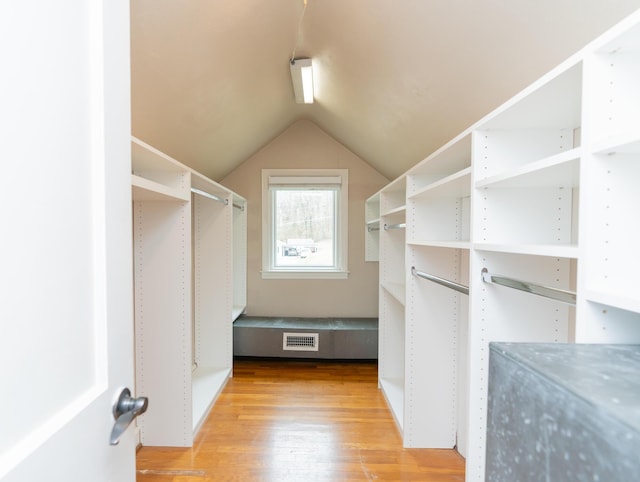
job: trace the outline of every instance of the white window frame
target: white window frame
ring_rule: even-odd
[[[348,275],[348,169],[262,169],[262,279],[346,279]],[[337,200],[336,245],[336,267],[277,267],[274,260],[275,248],[275,229],[273,223],[272,209],[273,205],[270,188],[272,184],[278,185],[307,186],[334,184],[339,183]]]

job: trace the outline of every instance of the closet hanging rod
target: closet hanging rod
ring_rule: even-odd
[[[367,227],[368,232],[377,231],[381,230],[380,229],[379,227],[369,227],[371,226]]]
[[[387,225],[386,223],[384,226],[384,230],[395,229],[401,229],[406,228],[406,223],[399,223],[397,224]]]
[[[233,203],[233,207],[242,210],[240,211],[244,211],[244,206],[236,203]]]
[[[576,293],[569,291],[545,286],[534,283],[519,280],[489,273],[486,267],[482,269],[482,281],[497,284],[559,301],[576,306]]]
[[[442,278],[420,271],[416,270],[413,266],[411,270],[412,275],[428,280],[467,295],[469,294],[469,289],[468,287],[458,283]]]
[[[226,205],[228,205],[228,200],[224,198],[217,196],[193,187],[192,186],[191,191],[191,192],[208,198],[222,203]]]

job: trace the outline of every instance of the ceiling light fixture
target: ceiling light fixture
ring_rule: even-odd
[[[311,58],[295,58],[296,51],[299,42],[302,24],[307,7],[307,0],[303,0],[304,4],[298,23],[298,30],[296,40],[293,51],[290,58],[290,70],[295,99],[296,103],[300,103],[310,104],[314,102],[313,71]]]
[[[296,103],[301,103],[310,104],[314,102],[313,82],[313,77],[312,60],[308,58],[301,58],[299,59],[292,59],[290,62],[290,69],[295,99]]]

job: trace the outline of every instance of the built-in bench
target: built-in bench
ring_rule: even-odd
[[[378,359],[378,318],[313,318],[291,317],[263,317],[242,315],[234,323],[234,356],[304,358],[339,359]]]

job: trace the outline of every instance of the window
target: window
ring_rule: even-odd
[[[263,278],[347,278],[347,237],[348,171],[344,169],[302,170],[274,169],[262,171],[263,193]]]

